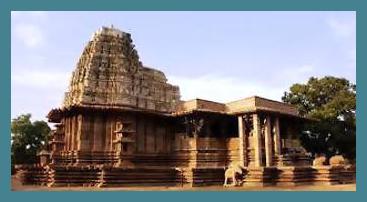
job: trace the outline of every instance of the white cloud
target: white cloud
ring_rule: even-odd
[[[349,62],[347,66],[351,68],[352,69],[356,69],[356,49],[352,49],[347,52],[347,56],[348,62]]]
[[[45,37],[43,33],[39,27],[33,24],[20,23],[15,25],[14,32],[15,35],[14,36],[28,47],[33,48],[43,44],[44,40],[44,36]]]
[[[14,18],[25,17],[23,16],[30,17],[39,18],[43,18],[47,16],[47,12],[45,11],[11,11],[11,17]]]
[[[312,65],[306,64],[308,65],[302,65],[297,71],[296,69],[296,73],[300,73],[298,74],[304,73],[308,73],[313,71],[314,70],[314,66]]]
[[[47,12],[45,11],[29,11],[25,12],[28,13],[33,16],[36,17],[46,17],[47,16]]]
[[[12,86],[13,85],[17,85],[30,87],[42,89],[62,89],[66,90],[70,75],[72,75],[68,72],[61,72],[53,71],[55,72],[49,71],[50,72],[44,71],[35,71],[19,70],[16,72],[12,72],[11,79]]]
[[[234,78],[228,77],[224,77],[217,75],[204,75],[206,76],[194,77],[190,77],[168,76],[169,82],[176,85],[180,86],[181,95],[183,100],[187,100],[197,98],[205,99],[213,101],[222,102],[228,102],[244,98],[255,95],[265,97],[270,99],[279,100],[283,94],[284,89],[271,86],[265,86],[264,84],[254,83],[247,82],[246,80],[241,80]]]
[[[12,69],[11,82],[11,115],[13,118],[21,114],[26,113],[32,113],[33,120],[46,120],[45,116],[51,108],[62,106],[61,105],[64,93],[67,89],[68,84],[71,73],[52,70],[35,70],[19,69],[19,67],[16,71]]]
[[[315,74],[315,69],[314,65],[310,64],[306,64],[296,67],[288,68],[284,68],[281,73],[277,74],[277,76],[278,80],[283,81],[282,84],[288,87],[295,83],[298,83],[306,81],[312,76],[318,76],[316,75]]]
[[[333,32],[336,39],[340,45],[341,49],[344,53],[345,54],[344,59],[348,62],[343,66],[345,66],[349,69],[355,69],[356,67],[356,19],[354,14],[353,17],[348,17],[342,18],[334,16],[326,20],[327,25],[330,27]]]
[[[342,19],[332,18],[328,18],[326,22],[329,27],[334,31],[335,35],[340,37],[355,38],[356,30],[356,23],[355,18],[353,19]]]

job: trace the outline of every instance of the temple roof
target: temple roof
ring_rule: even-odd
[[[47,117],[49,122],[54,123],[60,123],[60,121],[62,118],[63,114],[63,110],[59,108],[55,108],[53,109],[48,113],[46,117]]]
[[[178,105],[177,110],[173,113],[176,115],[185,114],[189,113],[193,111],[214,112],[226,114],[242,114],[246,113],[262,111],[278,113],[286,115],[295,116],[299,116],[297,108],[293,105],[256,96],[246,98],[227,103],[222,103],[216,102],[200,99],[195,99],[187,101],[182,102]]]

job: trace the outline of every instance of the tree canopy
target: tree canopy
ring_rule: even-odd
[[[340,153],[350,158],[355,159],[356,117],[356,85],[346,79],[329,76],[321,78],[311,77],[306,84],[295,84],[291,86],[289,92],[285,92],[282,98],[283,101],[297,106],[299,113],[305,117],[317,120],[309,123],[304,126],[301,138],[303,144],[305,148],[314,154],[321,153],[329,155]]]
[[[11,125],[11,131],[12,135],[11,140],[12,162],[14,164],[20,164],[35,163],[36,161],[37,152],[41,150],[47,143],[50,132],[50,128],[45,121],[37,121],[31,122],[31,114],[23,114],[12,120]]]

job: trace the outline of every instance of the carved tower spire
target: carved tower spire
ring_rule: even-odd
[[[168,84],[166,78],[162,72],[154,69],[143,67],[129,33],[123,32],[111,26],[111,28],[103,27],[94,33],[84,50],[78,62],[75,70],[72,74],[69,90],[65,95],[64,103],[64,107],[69,108],[75,106],[100,107],[132,107],[153,110],[163,112],[173,112],[180,97],[178,87]]]

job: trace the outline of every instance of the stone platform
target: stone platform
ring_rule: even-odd
[[[124,167],[80,165],[48,166],[42,166],[36,165],[34,166],[28,166],[18,171],[18,175],[24,185],[31,184],[36,185],[66,187],[71,186],[94,187],[113,187],[136,186],[199,186],[222,185],[224,181],[224,168],[185,168],[163,167],[146,167],[138,168],[130,167],[124,168]],[[259,187],[268,186],[283,186],[316,185],[350,184],[356,182],[355,166],[343,166],[335,167],[331,166],[311,167],[288,167],[275,167],[245,168],[243,179],[243,186],[255,186]]]

